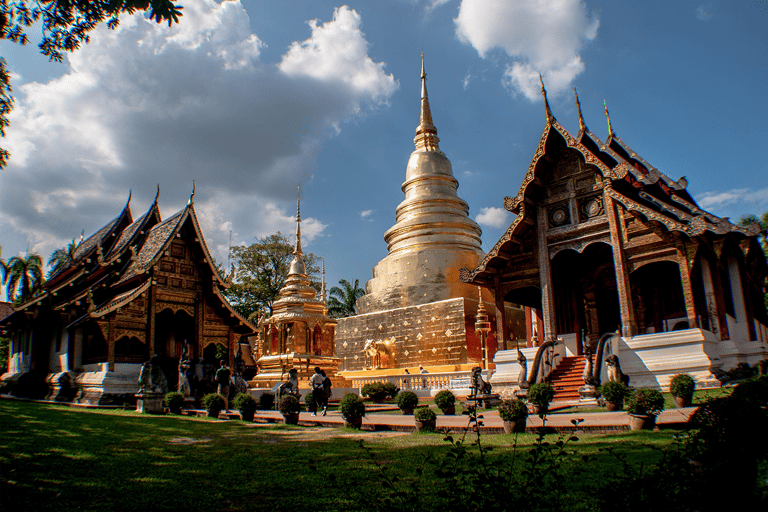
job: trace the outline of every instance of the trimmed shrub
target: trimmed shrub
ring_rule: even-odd
[[[528,399],[532,404],[540,406],[543,409],[547,409],[555,394],[555,389],[550,383],[544,382],[538,383],[531,386],[528,395]]]
[[[225,398],[221,395],[217,393],[211,393],[203,396],[203,403],[206,410],[213,411],[220,411],[225,408],[226,404]]]
[[[280,412],[284,415],[296,414],[300,412],[301,408],[300,402],[295,396],[291,395],[285,395],[280,401],[278,408]]]
[[[633,391],[627,403],[627,409],[630,414],[645,416],[657,416],[664,408],[664,399],[662,394],[656,390],[648,388],[640,388]]]
[[[402,410],[411,410],[415,409],[418,405],[419,400],[417,395],[410,391],[402,391],[396,396],[395,400],[398,406]]]
[[[529,412],[525,401],[518,399],[516,400],[505,400],[498,408],[499,415],[503,421],[519,421],[527,419]]]
[[[436,421],[436,415],[434,411],[428,407],[423,407],[418,409],[414,413],[414,418],[416,421],[420,421],[424,422],[429,421]]]
[[[379,382],[375,382],[368,384],[364,385],[361,389],[361,395],[368,397],[375,401],[382,401],[389,394],[385,387],[383,383]]]
[[[250,394],[246,393],[238,393],[233,400],[233,404],[234,408],[238,410],[242,413],[250,413],[254,412],[257,408],[257,402]]]
[[[448,409],[455,406],[456,397],[451,391],[447,390],[442,390],[436,394],[434,399],[435,403],[439,409],[443,410]]]
[[[600,393],[607,402],[611,402],[621,406],[623,406],[624,400],[628,392],[627,388],[623,383],[615,381],[609,381],[602,385],[600,389]]]
[[[273,409],[275,400],[275,395],[272,393],[262,393],[259,398],[259,408],[262,410],[269,410]]]
[[[165,395],[163,400],[165,405],[170,411],[175,413],[179,413],[183,404],[184,404],[185,398],[183,394],[179,392],[170,392]]]
[[[399,391],[399,389],[395,384],[390,382],[387,382],[383,384],[383,388],[384,390],[390,398],[395,398]]]
[[[351,393],[347,393],[342,399],[340,403],[340,410],[343,417],[348,420],[355,418],[360,418],[365,416],[365,406],[363,400],[358,395]]]
[[[695,387],[695,381],[689,374],[677,374],[672,379],[670,385],[670,391],[673,396],[691,400]]]
[[[310,410],[315,410],[317,407],[317,405],[314,398],[314,393],[310,390],[304,397],[304,403],[306,407]]]

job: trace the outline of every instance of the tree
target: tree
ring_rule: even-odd
[[[741,226],[747,227],[755,223],[759,224],[760,232],[758,235],[758,239],[764,252],[768,253],[768,211],[765,211],[760,218],[752,214],[741,217],[738,222]]]
[[[260,238],[253,245],[233,247],[231,253],[235,266],[234,284],[225,292],[228,299],[238,312],[250,320],[254,320],[263,314],[272,315],[272,302],[279,297],[279,290],[284,286],[293,257],[294,245],[279,232],[268,237]],[[320,281],[317,276],[319,272],[318,257],[310,253],[302,255],[312,287],[320,291]]]
[[[339,280],[340,288],[334,285],[329,292],[328,309],[330,317],[338,318],[352,316],[356,315],[356,303],[358,299],[362,297],[365,293],[364,289],[360,288],[358,279],[355,280],[353,285],[344,279]]]
[[[3,285],[5,285],[7,278],[7,271],[8,269],[5,260],[1,257],[2,251],[2,246],[0,246],[0,275],[1,273],[0,280],[1,280]]]
[[[8,260],[7,267],[7,293],[8,299],[18,304],[22,304],[28,301],[32,298],[44,281],[42,270],[43,266],[42,259],[38,254],[32,253],[28,253],[25,258],[13,257]]]
[[[63,267],[74,259],[74,254],[78,246],[78,245],[74,240],[68,244],[66,248],[59,248],[52,253],[48,261],[48,264],[50,268],[45,279],[49,279]]]
[[[29,43],[27,28],[41,21],[42,39],[38,46],[42,54],[48,56],[51,61],[62,62],[64,51],[73,51],[79,48],[81,44],[89,42],[89,32],[106,20],[108,28],[113,29],[119,25],[119,16],[124,13],[131,14],[138,11],[149,11],[149,17],[159,23],[167,21],[169,26],[179,21],[183,7],[175,4],[170,0],[136,0],[66,1],[38,0],[33,1],[19,0],[15,1],[1,0],[0,5],[0,38],[23,45]],[[0,57],[0,136],[5,136],[4,129],[10,124],[7,116],[12,109],[13,100],[10,79],[5,60]],[[10,155],[6,150],[0,149],[0,170],[6,165]]]

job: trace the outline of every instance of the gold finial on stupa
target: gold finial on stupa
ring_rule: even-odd
[[[615,134],[612,128],[606,101],[604,99],[604,109],[608,126],[609,138],[614,138]]]
[[[578,114],[580,131],[585,132],[587,128],[586,127],[582,114],[581,106],[580,103],[576,88],[574,88],[574,92],[575,98]]]
[[[433,123],[429,103],[426,86],[426,76],[424,64],[423,52],[421,58],[422,62],[421,81],[422,86],[421,93],[421,99],[420,122],[416,130],[416,135],[414,142],[417,150],[422,149],[429,151],[439,151],[439,140],[436,128]]]
[[[301,221],[300,210],[300,187],[298,187],[297,200],[297,229],[296,242],[296,246],[295,250],[293,254],[298,255],[302,255],[301,241],[300,239],[301,235],[300,228]]]
[[[554,116],[553,116],[548,103],[547,92],[543,82],[543,78],[541,74],[539,74],[540,81],[541,87],[541,92],[543,96],[545,103],[546,114],[548,123],[554,122]]]
[[[320,295],[320,300],[324,303],[322,304],[327,304],[326,288],[325,279],[325,267],[324,258],[322,258],[322,275]]]

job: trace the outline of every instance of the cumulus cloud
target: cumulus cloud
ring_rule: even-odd
[[[695,11],[696,19],[700,21],[704,21],[709,20],[712,16],[712,3],[704,5],[700,5]]]
[[[557,94],[569,89],[573,81],[585,68],[579,52],[585,43],[596,38],[600,20],[594,15],[589,13],[584,0],[462,0],[455,23],[457,35],[461,41],[474,47],[482,58],[486,58],[492,50],[499,49],[507,55],[511,62],[507,63],[503,83],[515,93],[520,93],[532,101],[540,100],[538,77],[542,73],[549,92]]]
[[[709,209],[724,208],[733,205],[749,204],[764,205],[768,202],[768,188],[758,189],[751,189],[744,188],[718,192],[706,192],[697,197],[697,202],[702,208]]]
[[[375,210],[365,210],[360,212],[360,218],[364,220],[371,216],[374,211]]]
[[[280,231],[291,233],[295,228],[289,208],[279,207],[295,194],[296,186],[311,179],[322,142],[339,130],[342,123],[360,112],[385,104],[399,83],[369,56],[359,14],[348,7],[337,8],[330,22],[311,21],[309,39],[293,43],[277,65],[260,61],[264,41],[250,31],[248,16],[239,1],[186,1],[182,23],[169,28],[137,15],[125,17],[114,32],[101,26],[92,32],[91,43],[68,56],[69,68],[65,75],[45,83],[29,83],[15,86],[17,99],[4,145],[12,154],[10,165],[0,176],[0,226],[6,243],[15,237],[17,246],[27,240],[44,255],[86,229],[88,234],[117,214],[132,188],[134,216],[149,204],[159,182],[164,216],[184,206],[194,178],[197,184],[196,205],[211,247],[224,247],[216,256],[226,258],[230,229],[246,240]],[[309,217],[303,222],[302,232],[307,241],[322,234],[325,224]]]
[[[509,214],[505,209],[498,207],[485,207],[480,209],[480,212],[475,219],[477,223],[483,226],[498,228],[506,228],[509,224],[508,220]]]

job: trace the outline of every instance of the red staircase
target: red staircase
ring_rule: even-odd
[[[580,397],[578,389],[585,384],[582,377],[586,361],[585,356],[572,356],[562,358],[551,376],[551,383],[555,389],[555,396],[553,401],[578,401]]]

